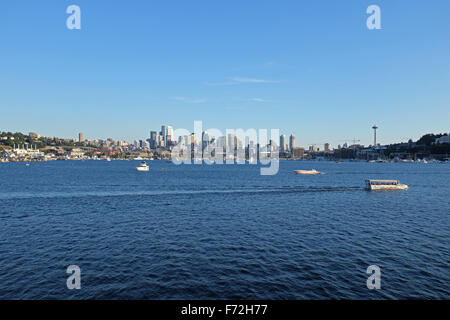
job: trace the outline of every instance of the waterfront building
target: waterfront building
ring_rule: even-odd
[[[70,155],[70,156],[72,159],[83,158],[85,154],[82,150],[78,148],[75,148],[71,150]]]
[[[331,145],[329,143],[325,143],[324,146],[324,151],[326,152],[330,152],[331,150]]]
[[[446,135],[436,139],[435,142],[435,144],[442,144],[447,143],[445,144],[450,144],[450,133]]]
[[[43,153],[34,145],[34,149],[32,144],[30,147],[27,143],[26,145],[22,145],[22,147],[19,145],[14,145],[13,148],[13,155],[20,158],[22,157],[26,157],[35,158],[43,157]]]
[[[79,140],[78,138],[79,142],[84,142],[84,137],[83,133],[79,133]]]
[[[304,157],[304,153],[305,149],[300,147],[294,147],[292,151],[293,158],[296,159],[302,159]]]

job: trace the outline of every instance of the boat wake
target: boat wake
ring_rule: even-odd
[[[270,188],[260,187],[228,189],[186,190],[147,190],[125,191],[115,191],[111,190],[105,191],[100,190],[96,191],[84,191],[62,192],[17,192],[0,194],[0,199],[3,200],[28,199],[37,198],[73,198],[96,197],[116,197],[139,196],[171,196],[194,195],[232,194],[276,194],[297,193],[328,192],[362,191],[366,189],[359,187],[320,186],[319,186],[297,186],[293,187],[282,187]]]

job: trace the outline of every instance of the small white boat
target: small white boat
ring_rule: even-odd
[[[293,171],[297,174],[308,175],[315,175],[320,174],[320,172],[314,169],[310,170],[297,170]]]
[[[379,191],[400,190],[407,190],[408,186],[404,184],[402,184],[397,180],[366,180],[366,189],[369,191]]]
[[[142,161],[144,162],[141,162],[140,166],[136,167],[137,171],[149,171],[149,166],[145,163],[147,162]]]
[[[107,162],[111,162],[111,158],[109,156],[106,160]]]

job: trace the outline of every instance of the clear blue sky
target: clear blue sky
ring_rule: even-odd
[[[160,129],[161,124],[193,130],[193,120],[202,120],[205,128],[278,128],[285,134],[296,133],[298,146],[331,142],[334,146],[357,137],[365,145],[372,141],[371,125],[379,125],[379,142],[386,143],[418,138],[424,133],[450,131],[450,0],[344,1],[277,1],[253,0],[127,1],[76,0],[32,1],[16,0],[2,3],[0,7],[0,131],[37,132],[44,135],[75,138],[80,131],[88,138],[112,138],[130,140],[147,138],[151,129]],[[366,26],[366,9],[372,3],[381,7],[382,30],[369,31]],[[80,5],[82,13],[82,30],[66,29],[66,8],[72,4]]]

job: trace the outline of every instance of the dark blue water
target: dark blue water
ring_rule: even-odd
[[[137,161],[62,161],[41,163],[0,163],[0,299],[119,299],[242,299],[304,299],[345,298],[349,299],[450,298],[450,164],[384,164],[281,161],[279,174],[274,176],[259,176],[259,167],[250,165],[178,166],[162,161],[150,161],[150,173],[136,172]],[[362,190],[366,178],[395,178],[411,186],[407,192],[369,192]],[[68,290],[66,286],[66,268],[74,263],[82,269],[82,290]],[[381,290],[368,290],[366,284],[368,265],[381,266]],[[293,174],[293,169],[313,169],[327,173],[319,176],[302,176]]]

